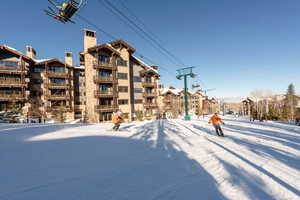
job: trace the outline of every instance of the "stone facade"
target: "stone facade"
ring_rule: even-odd
[[[30,118],[38,118],[42,120],[44,118],[55,118],[58,113],[62,113],[61,117],[65,119],[74,119],[74,111],[73,70],[73,66],[57,59],[52,59],[36,60],[36,52],[32,47],[28,46],[26,48],[26,55],[10,47],[4,46],[0,46],[0,76],[2,80],[0,84],[0,111],[9,111],[16,110],[21,111],[21,114]]]
[[[119,40],[108,43],[97,45],[97,41],[96,32],[91,30],[84,30],[84,48],[80,55],[80,66],[74,66],[73,61],[73,56],[71,52],[65,52],[65,62],[58,59],[51,59],[37,60],[36,51],[30,46],[26,47],[26,55],[12,48],[5,46],[0,46],[0,111],[8,111],[15,107],[22,110],[22,114],[31,118],[63,118],[68,120],[79,119],[82,121],[96,123],[101,122],[110,121],[112,116],[113,112],[122,111],[124,120],[129,122],[136,119],[140,116],[145,119],[156,119],[158,116],[158,82],[160,77],[157,71],[158,67],[148,65],[141,60],[134,56],[135,49],[123,40]]]
[[[84,30],[84,50],[81,57],[85,70],[86,110],[87,122],[101,122],[110,121],[112,116],[113,112],[120,111],[123,113],[123,118],[127,121],[131,121],[137,118],[137,112],[141,112],[144,117],[148,119],[155,119],[157,114],[157,88],[159,76],[156,66],[149,66],[134,56],[135,49],[124,41],[119,40],[108,43],[97,45],[96,32],[91,30]]]

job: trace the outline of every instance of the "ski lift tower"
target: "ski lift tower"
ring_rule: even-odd
[[[194,78],[196,77],[196,73],[195,75],[192,70],[193,70],[194,67],[190,67],[186,68],[182,68],[177,70],[178,75],[175,77],[180,80],[181,80],[183,76],[184,80],[184,98],[185,102],[184,100],[185,110],[185,120],[189,120],[191,119],[189,114],[188,105],[188,96],[187,91],[188,93],[187,82],[187,78],[188,76],[192,78]]]

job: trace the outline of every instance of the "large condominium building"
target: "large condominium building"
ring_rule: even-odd
[[[22,114],[32,118],[53,118],[58,112],[61,109],[67,119],[73,119],[74,117],[73,107],[74,103],[73,88],[73,70],[72,63],[68,64],[58,59],[52,59],[36,60],[36,52],[32,47],[28,46],[26,48],[26,55],[8,46],[0,46],[0,111],[21,110]]]
[[[65,119],[80,119],[87,122],[99,122],[110,121],[112,116],[113,112],[120,111],[123,113],[123,117],[128,121],[135,120],[138,112],[148,119],[156,119],[158,111],[157,99],[158,93],[157,89],[159,77],[157,66],[150,66],[134,56],[135,49],[124,41],[119,40],[108,43],[97,45],[96,32],[89,30],[84,30],[84,51],[80,53],[80,66],[74,66],[73,61],[73,56],[71,52],[65,53],[65,62],[58,59],[48,59],[38,60],[36,57],[36,51],[30,46],[26,47],[26,55],[14,49],[7,46],[0,46],[0,111],[8,111],[14,108],[21,109],[23,114],[31,118],[55,118],[59,113],[63,113]]]
[[[125,119],[129,121],[134,120],[138,111],[142,112],[145,117],[151,118],[155,118],[157,111],[157,88],[159,76],[156,66],[150,66],[133,56],[135,49],[127,43],[125,41],[119,40],[108,43],[97,45],[96,32],[89,30],[84,30],[84,50],[81,54],[81,61],[85,68],[85,82],[86,104],[86,119],[90,122],[99,122],[112,120],[111,119],[113,112],[120,111],[123,113]]]
[[[29,93],[28,89],[29,77],[29,72],[30,68],[35,62],[29,57],[14,49],[7,46],[0,46],[0,111],[4,110],[15,109],[28,108]]]

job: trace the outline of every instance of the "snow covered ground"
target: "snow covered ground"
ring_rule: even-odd
[[[202,199],[215,200],[221,199],[242,200],[300,199],[300,128],[292,125],[273,122],[253,123],[241,118],[226,117],[224,129],[226,137],[222,138],[216,136],[212,127],[207,123],[207,119],[193,120],[188,122],[180,120],[168,120],[139,122],[121,125],[121,132],[116,133],[109,131],[111,124],[44,124],[21,125],[0,124],[0,199],[19,200],[39,199],[46,200],[60,199],[77,200],[92,200],[96,199],[107,200],[188,200]]]

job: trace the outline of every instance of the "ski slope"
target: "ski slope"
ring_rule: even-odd
[[[242,118],[225,117],[223,128],[226,138],[216,137],[213,128],[207,123],[208,119],[204,119],[188,121],[178,120],[169,120],[138,122],[122,125],[120,132],[110,132],[111,124],[34,124],[30,125],[22,124],[15,125],[7,124],[0,124],[0,199],[19,200],[38,199],[49,200],[58,199],[81,200],[192,200],[201,199],[216,200],[220,199],[239,200],[265,200],[278,199],[295,200],[300,199],[300,128],[296,126],[277,122],[250,122]]]

